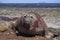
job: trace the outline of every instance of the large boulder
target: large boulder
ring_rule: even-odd
[[[2,21],[0,21],[0,32],[3,32],[9,29],[9,25],[8,22]]]
[[[15,21],[14,22],[13,21],[12,28],[19,33],[23,33],[35,35],[40,35],[45,36],[43,35],[47,34],[48,30],[46,23],[44,21],[41,16],[37,13],[33,12],[29,12],[29,13],[23,15]]]

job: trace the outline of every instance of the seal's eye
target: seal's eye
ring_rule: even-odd
[[[31,18],[33,18],[32,15]]]

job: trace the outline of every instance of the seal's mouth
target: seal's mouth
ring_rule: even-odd
[[[23,27],[27,29],[28,31],[30,27],[30,24],[28,23],[23,23]]]

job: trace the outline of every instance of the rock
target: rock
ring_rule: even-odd
[[[54,36],[53,33],[49,32],[48,31],[48,35],[44,36],[49,39],[53,37]]]
[[[1,21],[0,24],[0,32],[3,32],[9,29],[9,25],[8,22]]]
[[[57,36],[56,38],[53,38],[53,40],[59,40]]]
[[[54,36],[52,37],[59,37],[60,33],[59,35],[60,32],[59,29],[52,28],[48,28],[48,31],[52,33]]]

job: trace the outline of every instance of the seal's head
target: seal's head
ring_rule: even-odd
[[[31,15],[24,15],[23,18],[24,23],[30,24],[33,18],[33,16]]]

